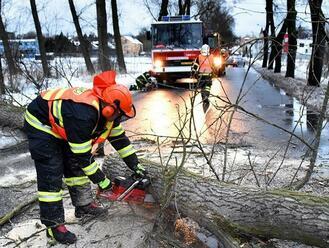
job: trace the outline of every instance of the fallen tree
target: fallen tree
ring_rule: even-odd
[[[212,232],[220,239],[223,238],[222,232],[227,233],[236,238],[241,237],[255,236],[266,239],[275,238],[295,241],[324,248],[329,246],[329,197],[321,197],[305,193],[283,190],[277,190],[267,191],[260,189],[242,187],[230,184],[222,183],[212,179],[202,177],[191,173],[183,169],[179,173],[171,190],[175,190],[175,201],[179,211],[183,214],[195,220]],[[167,180],[176,170],[172,167],[163,172],[163,167],[156,163],[148,161],[144,161],[148,168],[152,182],[153,191],[158,193],[154,197],[160,199],[165,189],[168,188]],[[108,157],[104,160],[103,169],[112,178],[118,175],[127,175],[128,171],[126,166],[119,158]]]
[[[23,120],[24,114],[24,109],[23,107],[19,107],[0,101],[0,126],[3,127],[7,127],[11,129],[21,129],[23,128],[24,118]]]

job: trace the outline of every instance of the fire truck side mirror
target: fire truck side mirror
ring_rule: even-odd
[[[146,38],[147,40],[151,40],[151,32],[150,31],[146,31]]]

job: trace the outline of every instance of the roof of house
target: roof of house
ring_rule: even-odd
[[[142,44],[142,42],[141,42],[137,39],[136,39],[131,36],[123,36],[123,37],[133,43],[138,44]]]

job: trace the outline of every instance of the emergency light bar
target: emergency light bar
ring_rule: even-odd
[[[162,21],[168,21],[166,22],[175,21],[179,21],[184,20],[182,21],[187,21],[191,19],[190,16],[191,15],[180,15],[178,16],[162,16]]]

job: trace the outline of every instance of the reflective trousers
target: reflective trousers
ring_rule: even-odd
[[[47,226],[52,226],[64,223],[64,212],[62,196],[63,180],[63,175],[67,183],[73,206],[85,206],[93,201],[90,183],[89,179],[85,175],[80,166],[75,162],[74,155],[71,151],[67,142],[42,131],[38,130],[31,126],[25,121],[24,128],[28,138],[31,156],[34,161],[37,174],[37,179],[38,195],[40,211],[40,216],[41,222]]]

